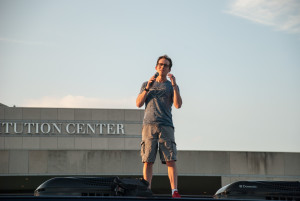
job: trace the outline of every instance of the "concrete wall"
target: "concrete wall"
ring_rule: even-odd
[[[142,175],[142,165],[139,151],[133,150],[119,151],[105,150],[99,151],[77,150],[55,150],[51,151],[25,150],[0,150],[0,176],[17,175]],[[223,185],[239,180],[281,180],[285,181],[294,180],[300,180],[300,153],[281,153],[227,152],[199,151],[179,151],[178,158],[178,171],[180,176],[221,176]],[[166,166],[157,161],[154,167],[154,175],[167,175],[167,171]]]
[[[287,153],[265,152],[230,152],[226,151],[222,152],[214,151],[181,151],[179,154],[179,159],[178,164],[180,175],[217,176],[222,176],[222,186],[226,185],[235,181],[246,180],[265,180],[300,181],[300,153]]]
[[[22,130],[18,124],[34,122],[39,124],[53,122],[61,123],[63,128],[69,123],[102,123],[109,124],[123,123],[126,134],[124,135],[108,135],[106,127],[103,130],[103,134],[69,134],[64,131],[60,134],[53,132],[46,134],[36,132],[34,126],[31,130],[33,132],[29,134],[24,130],[19,134],[6,134],[6,130],[5,125],[0,125],[0,150],[82,150],[138,150],[141,139],[142,120],[144,111],[142,110],[102,109],[80,109],[32,108],[0,107],[0,124],[4,122],[17,122],[18,126],[17,130]],[[13,127],[11,125],[8,130],[13,131]]]
[[[58,134],[54,133],[46,134],[6,134],[3,126],[1,127],[0,142],[0,176],[13,176],[18,175],[22,176],[49,175],[142,175],[142,165],[139,150],[141,138],[141,130],[142,126],[143,110],[89,109],[29,108],[13,108],[0,106],[0,118],[1,122],[15,121],[24,122],[34,122],[57,121],[62,123],[75,122],[123,122],[126,133],[124,135],[92,134],[68,134],[64,133]],[[179,176],[221,176],[223,185],[239,180],[300,180],[300,153],[243,152],[215,151],[178,151],[178,164]],[[167,168],[158,161],[154,167],[154,175],[167,175]]]

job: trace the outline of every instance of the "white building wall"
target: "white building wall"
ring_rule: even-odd
[[[32,132],[30,135],[25,132],[18,134],[7,133],[5,126],[1,125],[0,142],[0,176],[30,175],[34,176],[41,175],[142,175],[142,165],[139,151],[140,145],[143,114],[144,110],[104,109],[77,109],[55,108],[14,108],[3,106],[0,106],[0,120],[1,124],[7,122],[37,122],[41,124],[47,122],[56,122],[61,123],[63,127],[69,123],[87,123],[124,124],[125,134],[107,134],[107,131],[103,131],[103,134],[69,134],[64,132],[60,133],[55,132],[46,134]],[[251,152],[207,151],[178,151],[178,168],[179,176],[220,176],[222,179],[222,186],[240,180],[274,180],[291,181],[300,180],[300,153]],[[154,167],[154,175],[167,175],[167,168],[159,162],[159,157]]]

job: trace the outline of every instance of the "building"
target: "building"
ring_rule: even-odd
[[[114,175],[122,177],[142,177],[142,166],[139,149],[140,149],[142,122],[144,110],[124,109],[91,109],[69,108],[40,108],[10,107],[0,104],[0,194],[15,193],[23,193],[32,194],[34,189],[49,178],[60,176],[109,176]],[[222,186],[240,180],[267,180],[300,181],[300,153],[250,152],[208,151],[190,151],[178,150],[179,187],[181,194],[200,195],[212,195]],[[154,193],[170,193],[170,190],[166,167],[157,160],[154,168],[153,189]]]

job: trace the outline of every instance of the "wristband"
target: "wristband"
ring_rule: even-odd
[[[150,89],[144,88],[144,91],[148,92],[149,90]]]

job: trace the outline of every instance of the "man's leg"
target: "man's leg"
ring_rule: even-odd
[[[149,182],[149,189],[151,189],[152,176],[153,172],[153,163],[149,162],[145,162],[144,164],[143,171],[143,176],[145,180]]]
[[[178,177],[177,173],[177,169],[175,161],[170,161],[166,162],[166,164],[168,168],[168,176],[170,181],[171,189],[177,189]]]

